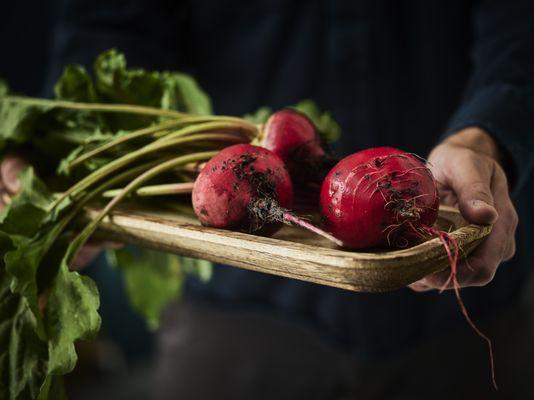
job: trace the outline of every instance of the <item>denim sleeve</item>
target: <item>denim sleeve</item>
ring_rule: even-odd
[[[474,44],[472,52],[473,71],[460,106],[449,122],[446,134],[450,134],[469,126],[478,126],[490,133],[500,146],[504,156],[504,165],[514,191],[519,191],[529,177],[534,165],[534,0],[485,0],[476,3],[473,10]]]

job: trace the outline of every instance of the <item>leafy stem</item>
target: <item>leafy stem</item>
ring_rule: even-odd
[[[70,196],[75,196],[95,183],[108,176],[112,173],[134,161],[148,154],[165,149],[188,143],[197,143],[200,141],[221,141],[227,143],[239,143],[244,141],[235,135],[229,134],[198,134],[159,143],[153,143],[141,148],[138,150],[127,154],[113,161],[88,175],[71,187],[61,195],[51,204],[50,209],[53,209],[65,199]]]
[[[141,197],[156,196],[183,194],[191,193],[193,188],[194,182],[182,182],[178,183],[166,184],[143,186],[135,190],[134,194]],[[114,189],[112,190],[108,190],[102,193],[102,197],[106,198],[110,198],[114,197],[119,194],[124,189]]]
[[[67,264],[70,264],[81,247],[83,246],[105,216],[123,199],[133,191],[144,183],[157,176],[178,166],[193,162],[206,161],[218,153],[215,151],[210,151],[206,152],[202,152],[185,155],[171,159],[156,166],[143,173],[133,180],[112,199],[87,226],[78,236],[69,248],[66,255]]]
[[[166,121],[154,126],[137,130],[125,135],[121,136],[90,151],[81,155],[70,163],[68,167],[72,168],[81,164],[89,159],[126,142],[134,139],[159,133],[175,128],[187,123],[200,122],[197,124],[188,126],[168,133],[153,143],[165,142],[180,137],[195,133],[225,129],[234,129],[236,133],[241,132],[239,128],[243,128],[243,130],[248,137],[254,134],[249,123],[246,124],[238,119],[231,117],[196,117],[190,116],[178,120]]]
[[[2,101],[9,103],[16,103],[54,108],[62,108],[76,110],[82,110],[102,112],[108,112],[127,113],[165,117],[169,117],[180,118],[188,116],[188,114],[174,110],[146,106],[126,104],[90,103],[76,102],[60,100],[53,100],[37,98],[33,98],[20,96],[3,96]]]

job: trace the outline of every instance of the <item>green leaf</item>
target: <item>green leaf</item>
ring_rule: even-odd
[[[162,79],[168,81],[169,89],[165,93],[162,102],[162,107],[165,108],[181,110],[188,113],[202,115],[208,115],[213,113],[210,99],[193,78],[187,74],[175,72],[165,72],[161,74]]]
[[[42,386],[37,400],[67,400],[67,397],[64,382],[63,376],[57,375],[47,375],[45,381]]]
[[[135,104],[166,109],[174,109],[195,114],[212,114],[211,102],[208,97],[191,77],[185,74],[176,72],[158,72],[127,68],[126,60],[123,54],[113,49],[100,55],[94,63],[95,85],[99,99],[104,102]],[[122,129],[133,129],[149,125],[156,118],[149,116],[140,116],[115,114],[108,117],[112,118],[114,127]]]
[[[0,150],[15,148],[25,145],[35,151],[35,157],[48,172],[51,166],[57,168],[58,162],[69,154],[79,145],[98,145],[123,132],[141,128],[168,118],[132,112],[108,112],[68,108],[70,104],[58,103],[53,100],[27,98],[14,96],[6,96],[8,89],[3,81],[0,85]],[[173,109],[194,114],[212,114],[211,100],[191,76],[178,72],[159,72],[128,68],[123,54],[113,49],[101,54],[94,63],[94,77],[90,76],[84,68],[78,65],[67,66],[55,86],[55,96],[58,101],[90,103],[122,103],[166,109]],[[85,165],[91,169],[96,166]]]
[[[188,275],[194,275],[198,277],[201,281],[206,282],[210,280],[212,276],[213,264],[210,262],[205,260],[195,259],[187,257],[180,257],[181,265],[184,273]]]
[[[0,315],[5,322],[4,330],[17,330],[20,326],[31,333],[30,340],[17,342],[11,337],[11,347],[0,346],[0,362],[4,358],[11,360],[2,371],[0,387],[10,391],[10,398],[23,399],[53,399],[65,397],[60,380],[45,374],[65,374],[74,368],[77,358],[74,347],[75,340],[93,338],[100,327],[100,318],[98,314],[99,298],[96,286],[92,280],[68,269],[65,259],[69,245],[68,237],[60,236],[73,214],[70,210],[68,202],[53,212],[46,211],[52,197],[44,185],[34,174],[32,169],[28,169],[21,174],[21,191],[4,210],[0,230],[0,254],[5,261],[0,272],[4,279],[3,283],[9,286],[9,292],[4,290],[6,304],[17,300],[17,312],[10,308],[2,314],[0,305]],[[44,321],[39,308],[39,297],[43,292],[43,288],[48,288],[48,299]],[[22,373],[33,374],[33,365],[40,365],[40,379],[27,377]],[[16,370],[15,358],[26,367]],[[31,380],[32,388],[27,388],[26,380]],[[30,335],[23,331],[19,336],[24,335]]]
[[[35,132],[36,127],[40,118],[53,108],[51,105],[43,105],[29,104],[11,101],[9,96],[0,97],[0,149],[5,148],[9,143],[20,144],[27,142]]]
[[[12,243],[12,248],[4,253],[5,269],[12,278],[11,290],[15,293],[25,296],[29,307],[33,311],[36,321],[38,335],[44,337],[44,330],[38,304],[38,270],[62,229],[61,224],[50,224],[59,214],[52,214],[46,209],[53,198],[44,185],[35,175],[32,168],[28,168],[20,174],[21,189],[9,205],[2,210],[3,217],[0,226],[0,232],[9,236]]]
[[[321,138],[327,143],[331,143],[336,141],[340,138],[341,130],[339,124],[337,123],[329,112],[324,112],[319,109],[316,103],[311,100],[303,100],[292,107],[303,113],[311,119],[315,125]]]
[[[94,86],[91,78],[83,66],[76,65],[68,65],[64,70],[61,77],[56,83],[54,87],[54,91],[56,99],[61,100],[81,102],[96,102],[97,98]]]
[[[9,87],[6,81],[0,79],[0,97],[7,95],[9,92]]]
[[[52,200],[52,197],[42,182],[36,178],[32,168],[26,168],[19,176],[21,188],[18,194],[14,197],[9,205],[0,210],[0,230],[13,234],[29,236],[35,235],[38,231],[43,221],[47,216],[47,207]]]
[[[212,264],[208,261],[189,258],[156,251],[129,246],[122,249],[107,252],[108,260],[112,266],[121,268],[123,272],[126,292],[133,309],[145,319],[149,328],[154,329],[158,327],[161,313],[167,304],[178,299],[181,294],[185,275],[195,275],[204,281],[208,281],[212,274]]]
[[[17,294],[13,294],[10,289],[10,279],[6,272],[1,267],[0,272],[0,398],[7,400],[24,400],[37,398],[46,375],[47,346],[45,342],[40,339],[36,332],[37,324],[35,317],[25,298]],[[0,233],[0,247],[5,248],[9,239],[4,235]],[[42,397],[43,400],[49,397]]]
[[[127,131],[118,131],[117,133],[101,132],[98,128],[88,135],[87,133],[75,140],[80,143],[77,147],[72,150],[68,155],[61,160],[57,169],[58,175],[70,176],[71,172],[71,163],[91,146],[100,144],[114,139],[127,133]],[[92,158],[83,164],[91,171],[92,171],[97,169],[103,165],[110,162],[109,158],[101,159],[103,158]]]
[[[74,344],[77,340],[93,339],[100,329],[101,319],[98,313],[100,303],[98,290],[95,283],[89,277],[83,276],[74,271],[70,271],[64,259],[63,260],[48,299],[46,310],[46,322],[49,339],[48,349],[49,355],[48,374],[65,374],[73,370],[77,361],[77,357]]]
[[[126,292],[133,309],[145,319],[149,328],[156,329],[159,325],[160,315],[166,305],[178,298],[181,292],[183,280],[183,274],[180,264],[180,258],[174,255],[150,250],[129,247],[113,251],[114,263],[121,268],[123,272]]]
[[[99,102],[92,79],[83,66],[76,65],[69,65],[64,70],[60,78],[54,87],[55,99],[60,100],[87,103]],[[56,120],[62,125],[85,135],[92,135],[95,130],[99,132],[109,130],[106,120],[101,113],[92,111],[62,109],[55,113]]]

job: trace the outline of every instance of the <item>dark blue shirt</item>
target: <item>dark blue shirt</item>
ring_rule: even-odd
[[[516,192],[516,203],[521,219],[517,257],[500,268],[494,281],[488,287],[462,290],[464,299],[476,320],[514,300],[521,290],[529,260],[527,252],[528,243],[526,198],[522,191],[534,164],[534,4],[531,0],[487,1],[450,0],[446,1],[320,0],[298,1],[269,0],[121,1],[59,1],[51,79],[55,80],[64,64],[73,62],[89,65],[98,53],[113,46],[124,52],[131,65],[159,69],[180,69],[191,72],[212,97],[217,113],[241,115],[263,105],[282,107],[308,97],[332,112],[343,128],[343,135],[335,150],[344,155],[362,148],[386,144],[424,155],[446,134],[471,125],[483,127],[497,139],[505,155],[506,168]],[[186,290],[189,296],[206,300],[223,307],[251,307],[290,318],[312,326],[329,338],[364,360],[387,356],[428,336],[438,334],[465,323],[452,293],[416,294],[407,289],[385,294],[355,293],[218,265],[211,281],[206,284],[190,281]]]

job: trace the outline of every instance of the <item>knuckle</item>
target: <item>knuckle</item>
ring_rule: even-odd
[[[484,171],[488,171],[493,172],[494,167],[494,163],[496,164],[494,160],[471,149],[466,149],[462,156],[462,161],[471,165],[471,167],[475,172],[480,173]]]
[[[513,205],[510,205],[502,214],[503,221],[506,225],[507,229],[507,234],[512,236],[514,235],[519,222],[519,218],[517,213]]]
[[[463,162],[477,163],[479,158],[476,153],[476,152],[469,148],[463,148],[461,153],[459,153],[460,160],[465,161]]]
[[[514,238],[509,244],[503,256],[503,261],[507,261],[511,259],[515,255],[516,251],[516,243]]]
[[[469,286],[484,286],[493,280],[495,274],[501,259],[497,260],[485,254],[480,254],[469,257],[466,263],[469,267],[469,270],[464,269],[462,275],[463,281]]]
[[[505,186],[508,186],[508,181],[506,173],[499,163],[495,161],[494,160],[493,171],[495,178],[504,182]]]
[[[519,223],[519,217],[517,212],[513,206],[512,207],[512,211],[511,215],[512,225],[514,229],[514,232],[517,227]]]

